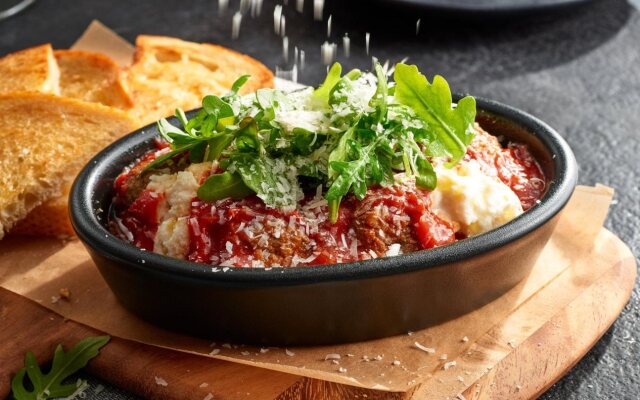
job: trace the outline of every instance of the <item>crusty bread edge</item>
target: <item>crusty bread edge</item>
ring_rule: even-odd
[[[191,42],[176,38],[164,36],[144,35],[139,35],[136,39],[136,45],[133,65],[144,57],[146,52],[146,48],[161,47],[167,47],[175,50],[175,47],[183,47],[198,52],[199,50],[197,46],[205,46],[229,56],[239,58],[253,66],[256,72],[246,84],[250,91],[254,91],[260,88],[274,88],[274,77],[272,72],[262,63],[256,59],[250,56],[222,46],[210,43]]]
[[[98,53],[80,50],[60,49],[53,52],[54,56],[59,55],[76,55],[84,57],[93,62],[104,65],[107,68],[113,70],[116,74],[116,83],[118,91],[121,93],[122,97],[125,101],[127,108],[133,107],[134,103],[130,94],[124,83],[124,77],[122,76],[122,72],[119,66],[110,58],[102,54]]]
[[[65,183],[65,177],[49,177],[45,182],[41,181],[28,185],[24,193],[29,195],[31,201],[26,204],[26,202],[16,203],[16,209],[10,216],[0,212],[0,240],[15,226],[17,222],[26,217],[29,212],[51,199],[63,195],[62,190]],[[131,123],[131,131],[135,130],[139,123],[123,110],[107,106],[97,103],[87,102],[80,100],[46,93],[30,92],[14,92],[7,94],[0,94],[0,101],[6,98],[21,98],[27,101],[34,98],[44,99],[48,97],[55,102],[62,104],[66,103],[73,106],[78,106],[97,111],[105,115],[110,114],[117,114],[123,121],[128,119]]]
[[[50,43],[45,43],[20,50],[3,55],[0,59],[19,57],[21,54],[42,48],[46,51],[47,62],[49,70],[49,76],[44,82],[41,88],[37,92],[59,95],[60,92],[59,87],[59,69],[55,58],[53,49]]]

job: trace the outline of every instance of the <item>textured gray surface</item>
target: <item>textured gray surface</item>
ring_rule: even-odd
[[[455,90],[493,98],[526,110],[548,122],[564,135],[574,150],[580,165],[580,182],[585,184],[603,183],[618,189],[606,226],[630,245],[637,258],[640,253],[640,61],[640,14],[624,0],[601,1],[561,15],[545,15],[526,20],[493,20],[480,22],[445,20],[414,10],[405,11],[356,6],[340,11],[328,1],[326,12],[333,10],[333,40],[337,41],[347,31],[352,39],[352,56],[347,60],[338,52],[346,67],[369,68],[371,59],[364,53],[364,32],[371,32],[371,54],[382,60],[398,61],[406,56],[428,74],[438,73],[446,76]],[[156,2],[141,0],[136,2],[118,1],[40,0],[22,15],[0,23],[0,54],[48,41],[59,47],[69,47],[93,18],[97,18],[131,41],[138,33],[168,34],[192,40],[219,42],[250,54],[265,62],[270,68],[283,67],[280,39],[273,34],[271,13],[274,2],[265,0],[262,17],[253,20],[245,16],[239,40],[230,39],[230,13],[219,17],[215,1],[175,0]],[[632,299],[614,325],[578,365],[544,395],[542,399],[637,399],[640,387],[640,291],[636,286]],[[318,83],[326,69],[319,64],[320,45],[326,38],[325,25],[313,21],[309,14],[297,15],[291,6],[286,11],[291,53],[295,44],[306,51],[308,67],[300,74],[304,83]],[[129,397],[109,387],[97,395],[88,390],[89,399],[124,399]],[[415,22],[421,16],[421,35],[415,36]]]

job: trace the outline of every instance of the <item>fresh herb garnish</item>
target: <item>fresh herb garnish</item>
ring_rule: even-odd
[[[462,158],[473,136],[473,123],[475,119],[475,99],[467,96],[454,105],[448,83],[437,75],[431,84],[414,66],[399,64],[395,66],[394,83],[388,83],[386,71],[378,64],[375,68],[375,76],[354,70],[342,75],[342,67],[336,63],[331,67],[323,84],[317,89],[285,94],[279,90],[261,89],[253,95],[239,96],[238,91],[249,77],[240,76],[226,96],[205,96],[202,108],[189,121],[180,109],[175,112],[182,129],[162,120],[157,123],[161,136],[171,144],[171,151],[159,157],[146,168],[157,168],[188,153],[190,162],[218,161],[218,173],[207,178],[196,194],[204,201],[213,201],[229,197],[239,199],[254,193],[269,206],[292,210],[303,196],[303,185],[309,182],[323,185],[331,222],[337,221],[341,199],[350,194],[363,200],[369,187],[394,185],[397,172],[412,177],[419,188],[434,190],[437,180],[431,161],[433,157],[443,157],[450,167]]]
[[[450,165],[456,164],[464,155],[467,146],[474,137],[472,125],[475,120],[476,108],[475,99],[469,96],[465,97],[458,102],[456,107],[452,109],[452,98],[449,86],[445,79],[437,74],[430,85],[425,76],[420,73],[415,65],[398,64],[395,69],[394,78],[396,83],[395,98],[401,104],[411,107],[416,114],[427,123],[429,128],[451,157]]]
[[[19,370],[13,379],[11,384],[13,397],[17,400],[41,400],[71,396],[80,386],[76,383],[63,384],[63,381],[84,367],[90,360],[98,355],[100,349],[110,340],[109,336],[87,337],[77,343],[70,351],[64,352],[62,346],[58,345],[55,351],[51,367],[48,373],[43,374],[33,353],[29,351],[25,357],[25,367]],[[32,390],[25,388],[25,375],[29,380],[33,388]]]

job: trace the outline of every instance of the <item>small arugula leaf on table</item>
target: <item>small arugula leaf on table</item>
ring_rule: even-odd
[[[395,69],[394,78],[396,83],[395,92],[395,98],[402,104],[411,107],[418,116],[423,119],[436,134],[435,138],[443,144],[450,156],[448,166],[452,166],[464,156],[467,146],[473,138],[473,124],[476,112],[475,99],[470,96],[465,97],[458,102],[456,108],[452,107],[452,95],[448,84],[445,79],[437,75],[433,78],[433,83],[429,83],[425,76],[419,72],[415,65],[398,64]]]
[[[51,367],[48,373],[43,374],[33,353],[29,351],[25,357],[25,367],[19,370],[12,380],[12,394],[16,400],[43,400],[71,396],[78,388],[77,383],[64,384],[63,381],[86,366],[88,362],[99,354],[99,350],[110,341],[110,336],[100,336],[98,337],[89,337],[82,340],[67,352],[63,350],[62,346],[58,345],[55,351]],[[25,387],[25,377],[29,378],[33,391]]]

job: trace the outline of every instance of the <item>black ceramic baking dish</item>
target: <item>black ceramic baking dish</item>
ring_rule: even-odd
[[[490,100],[477,98],[478,121],[486,130],[499,137],[528,144],[546,174],[548,189],[541,202],[516,219],[490,232],[438,248],[391,257],[343,264],[308,267],[257,269],[230,268],[225,272],[212,272],[211,266],[183,261],[144,251],[112,235],[106,226],[113,193],[113,181],[125,167],[153,148],[157,132],[153,124],[130,134],[106,148],[91,160],[75,181],[70,197],[70,213],[73,226],[106,281],[124,307],[140,317],[166,328],[199,336],[245,343],[282,345],[331,343],[364,340],[417,330],[461,315],[488,303],[512,288],[527,275],[555,227],[557,215],[570,198],[577,180],[577,166],[572,152],[561,136],[545,123],[522,111]]]

